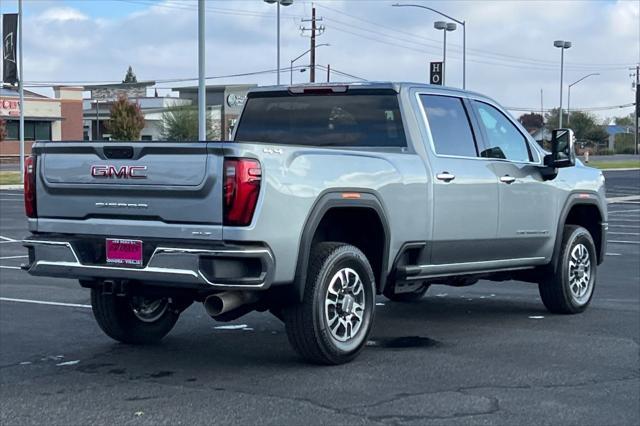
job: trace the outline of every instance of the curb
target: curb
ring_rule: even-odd
[[[640,170],[640,168],[608,168],[606,169],[600,169],[598,170],[605,171],[633,171]]]
[[[0,191],[3,190],[23,190],[23,185],[15,184],[13,185],[0,185]]]

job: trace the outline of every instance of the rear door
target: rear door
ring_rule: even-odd
[[[540,172],[540,160],[537,152],[530,147],[526,137],[509,117],[495,106],[488,103],[474,100],[472,102],[483,139],[483,147],[480,155],[489,160],[490,167],[499,183],[500,210],[498,230],[498,252],[503,259],[532,258],[544,257],[548,249],[549,240],[553,234],[552,229],[556,215],[556,208],[551,202],[553,188],[544,181]]]
[[[494,172],[483,159],[479,158],[475,134],[470,123],[470,114],[464,101],[460,97],[430,94],[418,94],[429,137],[427,151],[430,156],[434,192],[433,209],[433,221],[431,263],[435,265],[485,261],[494,259],[492,247],[496,239],[498,211],[498,189],[497,180]]]
[[[168,223],[222,225],[222,149],[205,143],[130,143],[50,143],[36,147],[40,182],[37,193],[38,214],[40,219],[82,220],[97,219],[109,219],[125,221],[151,221]]]

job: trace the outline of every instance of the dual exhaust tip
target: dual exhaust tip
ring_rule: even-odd
[[[203,303],[207,313],[212,317],[215,318],[229,312],[235,310],[244,305],[255,303],[258,299],[256,292],[238,291],[228,291],[211,295],[206,298]]]

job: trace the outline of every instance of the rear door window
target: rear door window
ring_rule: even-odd
[[[475,139],[465,107],[461,98],[435,95],[421,95],[420,98],[426,114],[436,154],[441,155],[447,155],[467,157],[478,157]]]
[[[245,142],[257,142],[290,145],[365,147],[407,147],[406,139],[396,93],[392,91],[373,91],[366,93],[362,89],[344,93],[292,95],[287,92],[257,93],[250,96],[240,119],[234,141]]]

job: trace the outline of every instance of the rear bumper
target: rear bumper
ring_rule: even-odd
[[[256,245],[236,245],[217,242],[213,248],[187,243],[176,244],[158,243],[143,267],[133,267],[91,263],[86,261],[74,239],[61,237],[34,237],[23,240],[23,245],[29,249],[29,264],[23,267],[30,275],[90,280],[131,280],[177,287],[200,289],[254,289],[261,290],[269,288],[273,280],[274,268],[274,258],[268,247]]]

